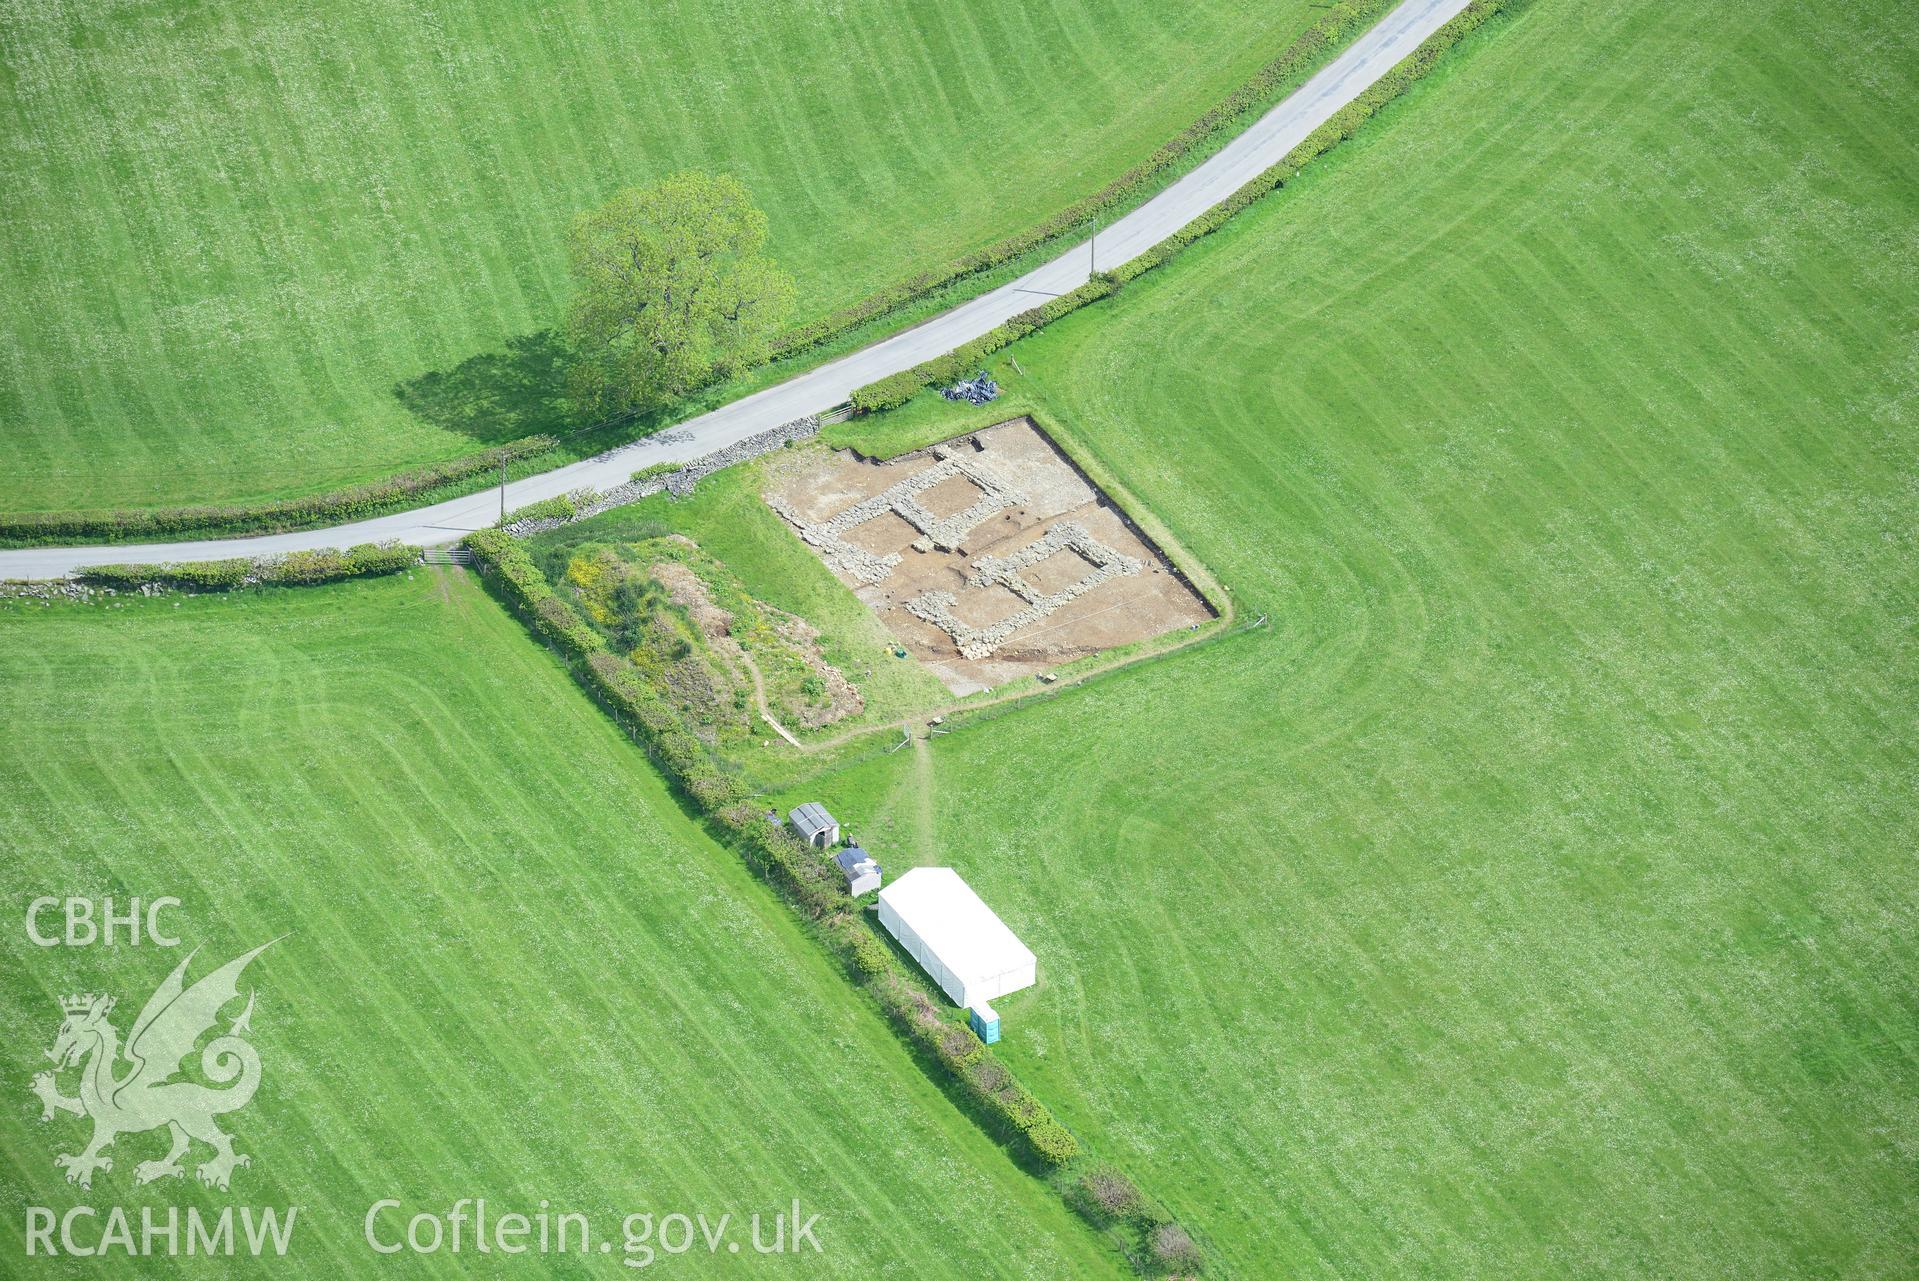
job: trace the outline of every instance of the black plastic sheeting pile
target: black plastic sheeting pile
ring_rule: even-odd
[[[941,391],[942,396],[951,401],[965,401],[976,406],[990,402],[1000,394],[999,385],[982,370],[971,380],[963,381]]]

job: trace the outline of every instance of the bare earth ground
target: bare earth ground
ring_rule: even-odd
[[[1030,419],[1020,417],[883,463],[846,451],[803,453],[774,471],[767,501],[912,654],[958,696],[984,690],[1097,652],[1206,622],[1213,612],[1168,560]]]

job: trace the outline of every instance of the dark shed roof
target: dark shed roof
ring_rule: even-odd
[[[835,856],[835,860],[842,870],[850,874],[861,864],[872,860],[872,856],[860,846],[852,845],[842,850]],[[875,860],[874,867],[878,866]]]

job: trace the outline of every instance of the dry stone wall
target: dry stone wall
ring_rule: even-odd
[[[551,530],[666,491],[675,498],[689,495],[701,479],[717,471],[819,433],[821,423],[818,415],[808,415],[746,438],[663,475],[631,481],[604,491],[582,490],[570,495],[576,507],[574,516],[533,517],[506,524],[505,532],[517,538]]]

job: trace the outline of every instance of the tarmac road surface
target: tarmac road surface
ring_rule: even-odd
[[[508,484],[507,510],[586,487],[610,489],[647,465],[692,461],[775,426],[841,405],[854,389],[955,349],[1023,311],[1087,282],[1092,265],[1086,241],[1012,282],[873,345],[630,445]],[[1198,217],[1274,164],[1466,7],[1469,0],[1406,0],[1324,69],[1193,171],[1092,237],[1100,266],[1110,269],[1134,258]],[[318,529],[252,537],[163,543],[0,550],[0,578],[60,579],[92,564],[204,561],[395,540],[424,547],[445,544],[498,521],[499,490],[491,490],[392,515]]]

